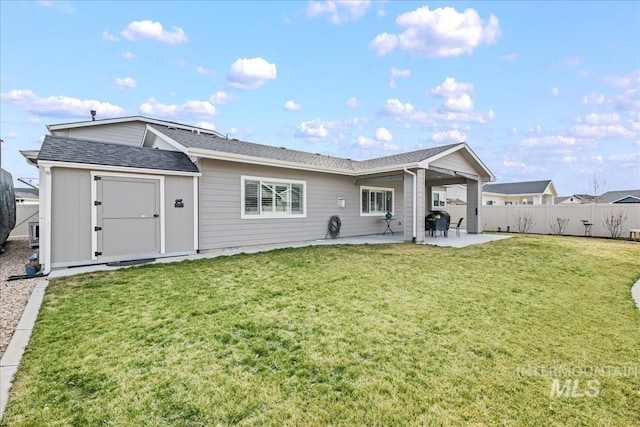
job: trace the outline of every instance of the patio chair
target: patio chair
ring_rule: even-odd
[[[464,218],[460,218],[456,226],[455,225],[456,235],[458,237],[460,237],[460,227],[462,222]]]
[[[435,220],[435,232],[441,231],[443,236],[448,237],[448,232],[447,219],[446,217],[442,217]]]

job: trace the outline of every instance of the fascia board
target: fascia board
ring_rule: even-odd
[[[140,168],[117,166],[103,165],[88,163],[84,163],[62,162],[56,161],[38,160],[38,166],[53,168],[55,167],[79,169],[94,170],[129,173],[140,173],[156,175],[188,176],[202,176],[202,172],[190,172],[166,170],[158,169]]]

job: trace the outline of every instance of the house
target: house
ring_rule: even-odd
[[[437,189],[449,184],[466,184],[467,232],[481,233],[481,191],[483,183],[496,179],[466,143],[453,144],[363,161],[359,161],[230,139],[216,132],[194,127],[141,117],[51,125],[36,159],[40,174],[40,261],[46,273],[54,268],[148,258],[182,255],[234,247],[326,239],[328,222],[334,214],[341,218],[340,236],[355,236],[382,233],[386,229],[385,213],[393,213],[393,230],[401,233],[406,241],[423,242],[425,237],[424,219],[429,210],[446,208],[446,200]]]
[[[554,198],[558,196],[552,180],[542,180],[540,181],[501,183],[484,184],[482,191],[482,195],[483,205],[533,205],[554,204]]]
[[[594,196],[589,195],[585,194],[575,194],[571,196],[561,197],[556,197],[553,204],[577,204],[594,203]]]
[[[39,190],[36,188],[15,188],[15,196],[16,204],[39,204]]]
[[[609,191],[601,195],[598,199],[598,203],[620,204],[633,203],[640,203],[640,190],[619,190],[617,191]]]

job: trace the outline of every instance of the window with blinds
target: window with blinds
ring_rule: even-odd
[[[306,182],[254,177],[242,177],[242,218],[268,218],[285,216],[290,217],[306,217],[305,203],[306,199]]]

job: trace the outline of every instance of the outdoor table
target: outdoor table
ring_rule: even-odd
[[[386,228],[383,233],[383,237],[385,235],[387,231],[391,232],[392,235],[394,235],[394,231],[390,228],[390,225],[392,221],[397,220],[394,218],[388,219],[386,218],[382,218],[381,220],[386,222]]]

